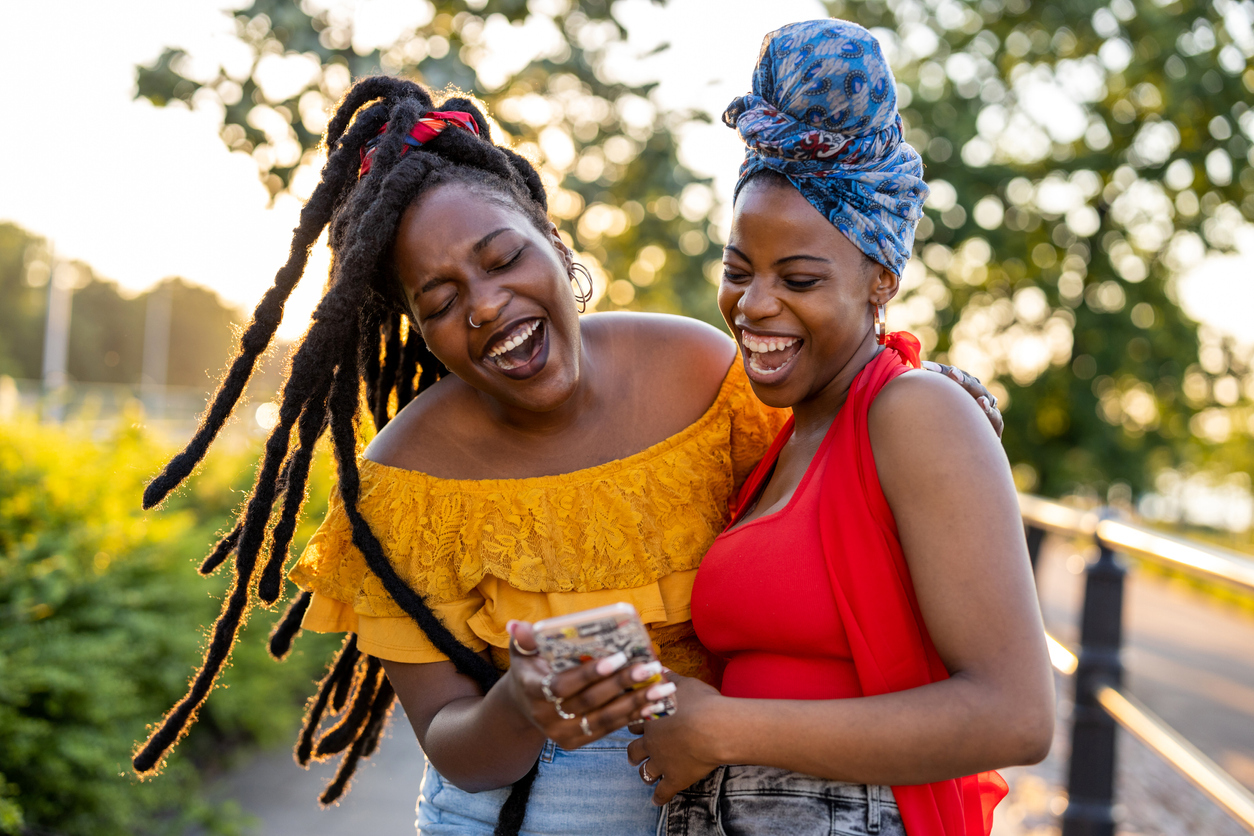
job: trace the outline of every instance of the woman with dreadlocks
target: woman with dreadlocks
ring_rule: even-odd
[[[313,700],[294,754],[300,764],[344,752],[337,775],[321,799],[330,804],[342,794],[358,762],[373,752],[397,694],[429,761],[418,821],[424,834],[513,834],[526,833],[653,833],[657,812],[624,755],[627,732],[672,685],[630,691],[655,670],[596,662],[555,676],[510,634],[511,624],[628,600],[647,622],[663,663],[681,674],[709,678],[709,664],[689,624],[689,595],[697,563],[724,524],[732,493],[764,452],[785,416],[755,400],[731,341],[711,327],[678,317],[616,313],[581,319],[573,283],[582,270],[546,215],[546,197],[536,170],[517,154],[492,142],[487,121],[468,99],[450,97],[438,109],[425,89],[404,80],[371,77],[352,87],[327,127],[328,160],[294,235],[291,254],[242,335],[240,349],[191,442],[145,489],[145,508],[161,502],[195,467],[234,407],[324,226],[334,258],[330,282],[291,361],[278,416],[242,518],[200,567],[207,575],[234,554],[234,581],[192,686],[133,758],[138,772],[151,772],[185,731],[225,663],[254,593],[265,605],[277,602],[315,445],[329,431],[339,471],[328,517],[290,574],[302,589],[271,636],[271,652],[281,659],[300,627],[348,634]],[[377,436],[359,457],[357,424],[363,384]],[[988,393],[971,380],[972,397]]]

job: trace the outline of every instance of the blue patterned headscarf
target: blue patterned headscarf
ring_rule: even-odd
[[[724,122],[737,130],[747,147],[736,188],[736,195],[750,177],[766,168],[784,174],[803,196],[865,254],[900,275],[910,256],[916,226],[927,194],[920,155],[902,139],[903,125],[897,110],[895,80],[876,40],[866,28],[846,21],[826,19],[791,24],[766,35],[753,78],[753,94],[734,99],[723,115]]]

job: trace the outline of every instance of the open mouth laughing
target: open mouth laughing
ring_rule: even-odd
[[[485,347],[483,362],[510,377],[525,378],[539,371],[547,358],[547,328],[545,320],[538,318],[527,318],[510,324],[492,337]]]
[[[803,341],[796,337],[773,335],[760,335],[742,330],[741,343],[746,353],[748,370],[752,379],[765,383],[775,382],[792,363],[798,354]]]

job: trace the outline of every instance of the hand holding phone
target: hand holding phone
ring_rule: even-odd
[[[534,625],[536,643],[541,655],[555,672],[569,670],[590,661],[609,658],[621,653],[625,658],[625,665],[648,665],[652,676],[631,686],[632,690],[647,688],[664,680],[647,631],[634,607],[626,602],[542,620]],[[659,700],[650,718],[669,716],[677,709],[672,693]]]
[[[540,636],[534,627],[553,625],[511,622],[511,668],[505,683],[520,714],[565,750],[576,748],[634,722],[673,711],[675,685],[662,677],[663,668],[655,658],[642,624],[633,644],[617,651],[617,642],[601,642],[601,651],[588,646],[598,630],[582,637],[561,636],[560,646],[547,639],[548,654],[539,652]],[[558,646],[573,652],[556,652]],[[634,610],[627,604],[627,611],[634,617]]]

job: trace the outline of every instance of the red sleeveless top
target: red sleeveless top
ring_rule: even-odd
[[[848,396],[786,508],[721,534],[698,570],[692,597],[693,625],[703,645],[727,659],[723,693],[729,696],[787,699],[824,699],[874,695],[910,689],[949,678],[923,621],[893,516],[878,480],[866,422],[870,406],[884,385],[911,368],[919,368],[918,342],[911,334],[889,334],[885,348],[855,377]],[[928,784],[892,787],[908,836],[987,836],[992,827],[993,809],[1008,789],[996,771]],[[731,524],[743,515],[765,481],[793,427],[791,418],[741,491]]]
[[[833,435],[828,433],[785,508],[723,531],[713,542],[698,571],[692,594],[692,623],[704,647],[725,661],[719,691],[729,697],[773,699],[835,699],[863,696],[828,572],[819,532],[821,484],[830,461],[827,454]],[[790,436],[791,420],[745,483],[733,515],[733,524],[746,513],[769,479],[780,450]]]

